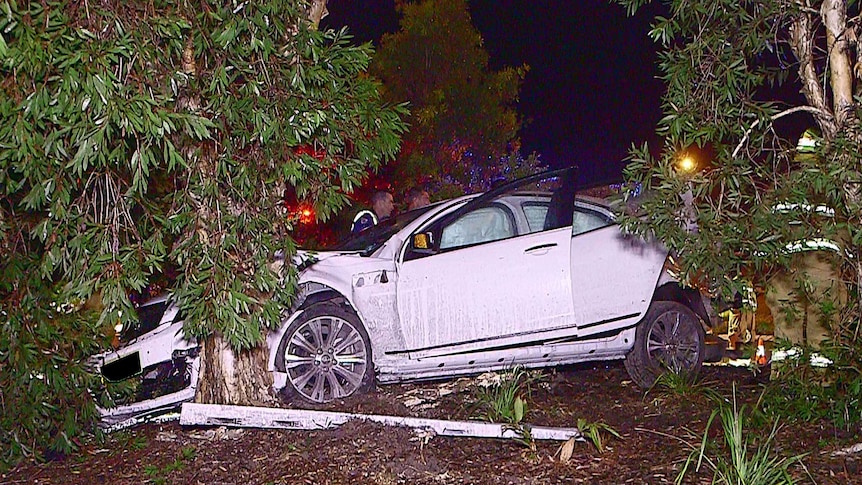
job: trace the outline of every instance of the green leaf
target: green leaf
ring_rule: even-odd
[[[525,403],[519,395],[514,402],[514,422],[519,423],[523,420],[525,412]]]
[[[68,447],[88,424],[77,410],[96,417],[85,389],[92,388],[87,372],[73,373],[79,355],[55,350],[70,345],[92,355],[102,328],[134,319],[128,293],[158,287],[173,294],[186,315],[185,333],[201,337],[220,331],[240,352],[263,341],[266,329],[278,326],[297,289],[295,267],[278,273],[268,268],[275,251],[283,251],[287,262],[296,247],[292,222],[281,210],[283,188],[291,183],[301,195],[313,197],[318,215],[329,216],[350,200],[340,187],[355,188],[398,151],[406,109],[382,100],[378,83],[369,74],[370,46],[354,47],[334,32],[309,32],[300,20],[304,4],[295,0],[251,2],[234,13],[235,4],[206,0],[200,9],[182,10],[168,4],[110,3],[86,10],[67,0],[45,4],[0,2],[0,64],[4,77],[0,111],[0,185],[6,205],[0,217],[0,238],[20,234],[0,260],[0,314],[33,320],[0,325],[0,348],[9,336],[36,329],[21,345],[20,362],[0,367],[0,380],[33,390],[3,404],[28,425],[8,456],[19,456],[34,441]],[[58,287],[78,299],[99,295],[98,311],[84,322],[68,323],[44,310],[50,290]],[[31,379],[19,369],[38,370],[44,361],[66,363],[59,368],[45,367],[44,375],[57,383]],[[4,311],[12,287],[17,298],[34,298],[18,311]],[[183,72],[186,42],[190,42],[196,73]],[[299,144],[326,154],[321,158],[295,155]],[[141,14],[130,22],[129,11]]]

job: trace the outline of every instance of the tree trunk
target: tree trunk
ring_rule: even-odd
[[[269,405],[276,401],[272,393],[272,374],[267,370],[268,352],[266,339],[253,349],[236,352],[219,333],[213,333],[204,340],[201,345],[200,366],[195,402],[217,404],[252,405]],[[328,0],[312,0],[309,4],[306,20],[316,29],[321,18],[328,14],[326,6]],[[216,155],[210,151],[204,149],[196,158],[198,169],[204,178],[215,177],[215,164],[210,158]],[[191,76],[197,75],[196,63],[193,47],[189,38],[183,57],[183,70]],[[208,224],[219,212],[203,204],[199,211],[200,221],[206,221],[197,231],[206,234],[209,227],[218,227],[220,224]],[[185,99],[186,108],[193,112],[199,110],[200,101],[194,98]]]
[[[853,45],[856,38],[853,25],[848,25],[847,11],[849,3],[845,0],[823,0],[820,9],[820,16],[826,35],[826,50],[828,62],[824,70],[831,92],[832,100],[831,113],[827,105],[828,101],[823,80],[814,66],[813,48],[817,31],[808,13],[801,13],[791,27],[791,46],[800,62],[800,77],[803,84],[802,91],[809,103],[820,112],[815,116],[825,141],[830,142],[842,135],[858,143],[862,143],[862,135],[859,130],[859,120],[854,109],[853,91],[858,73],[853,66]],[[843,186],[845,199],[851,211],[848,223],[853,224],[862,224],[862,216],[858,212],[862,206],[862,196],[860,192],[859,173],[855,172],[855,178]],[[862,265],[859,261],[861,248],[850,237],[845,247],[855,261],[856,311],[862,310]],[[854,154],[841,152],[840,157],[849,167],[854,165],[853,160]],[[853,339],[858,342],[859,330],[858,324]]]
[[[201,348],[200,369],[195,401],[200,403],[244,405],[270,405],[275,401],[272,391],[272,374],[267,371],[268,351],[265,342],[254,349],[237,353],[233,351],[228,343],[218,334],[212,334],[203,341]]]
[[[312,24],[314,29],[318,28],[320,20],[328,14],[327,5],[328,0],[312,0],[308,12],[308,21]]]
[[[851,66],[849,38],[847,20],[847,4],[845,0],[825,0],[822,5],[821,10],[824,25],[826,29],[827,47],[829,62],[829,79],[832,90],[833,104],[833,113],[839,127],[844,127],[852,114],[853,100],[853,71]]]
[[[801,91],[810,105],[817,109],[817,113],[814,115],[824,138],[831,139],[835,137],[837,130],[836,121],[828,104],[826,94],[815,65],[814,51],[815,47],[815,37],[814,24],[808,13],[800,13],[790,27],[791,39],[790,44],[795,56],[799,62],[799,75],[802,86]]]

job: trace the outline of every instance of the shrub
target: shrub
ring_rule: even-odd
[[[810,349],[803,348],[799,355],[782,361],[779,368],[777,363],[773,363],[773,370],[777,372],[777,377],[767,385],[762,396],[759,408],[767,417],[778,418],[787,421],[813,421],[824,419],[831,421],[834,426],[849,431],[862,424],[862,373],[857,366],[860,358],[860,345],[839,345],[829,344],[822,347],[818,352],[832,362],[827,368],[817,368],[810,364]]]
[[[109,341],[93,312],[80,304],[60,303],[57,289],[48,282],[42,290],[43,283],[28,270],[27,261],[13,261],[3,266],[7,272],[18,271],[20,278],[13,280],[0,278],[0,389],[0,447],[3,451],[0,457],[0,469],[9,468],[23,457],[42,458],[47,451],[67,453],[75,449],[80,435],[91,429],[97,416],[93,400],[88,390],[97,384],[98,378],[87,371],[86,359]]]

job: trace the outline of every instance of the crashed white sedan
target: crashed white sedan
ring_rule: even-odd
[[[666,271],[667,251],[660,244],[622,235],[607,204],[601,199],[577,194],[573,168],[529,177],[481,195],[448,200],[386,220],[351,239],[332,252],[299,252],[300,292],[293,308],[286,312],[282,327],[267,338],[275,387],[285,398],[321,403],[367,391],[373,384],[446,377],[516,367],[545,367],[591,360],[623,359],[634,382],[647,387],[666,369],[696,374],[705,358],[705,332],[711,321],[699,291],[682,288]],[[153,389],[130,408],[102,410],[106,415],[119,417],[169,406],[192,397],[197,377],[197,344],[182,337],[180,314],[163,298],[140,308],[158,326],[119,349],[95,358],[103,374],[112,380],[142,375],[145,389]]]

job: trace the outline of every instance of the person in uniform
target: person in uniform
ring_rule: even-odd
[[[387,191],[376,191],[371,198],[371,209],[360,210],[354,217],[351,227],[351,233],[358,233],[377,224],[381,220],[390,217],[394,209],[394,200],[392,194]]]

